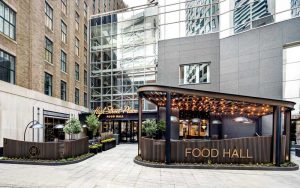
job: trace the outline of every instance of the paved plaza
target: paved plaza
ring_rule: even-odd
[[[0,164],[0,187],[24,187],[28,188],[39,187],[85,187],[89,188],[96,187],[141,187],[145,188],[152,187],[219,187],[248,187],[255,188],[260,187],[287,188],[300,187],[300,171],[279,172],[277,171],[249,171],[227,170],[171,169],[162,169],[139,166],[132,161],[137,152],[137,144],[122,144],[113,149],[99,154],[87,160],[80,163],[62,166],[47,166],[25,165]],[[300,158],[293,158],[298,164],[300,163]]]

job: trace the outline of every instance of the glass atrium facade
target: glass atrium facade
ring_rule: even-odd
[[[158,58],[158,41],[189,36],[218,32],[221,39],[254,28],[268,24],[285,20],[299,15],[299,0],[216,0],[157,0],[157,4],[146,5],[102,14],[93,16],[90,21],[90,36],[91,40],[90,44],[91,64],[91,108],[112,106],[118,108],[130,107],[136,109],[138,105],[136,92],[138,87],[142,85],[156,83],[156,77]],[[181,71],[181,84],[209,82],[209,65],[205,65],[208,74],[200,74],[200,69],[193,65],[188,71]],[[196,75],[197,79],[193,79],[186,76],[188,72],[193,73],[193,70],[198,70],[200,76]],[[144,110],[152,110],[156,108],[150,104],[145,103]]]
[[[124,108],[128,106],[135,109],[138,108],[137,94],[136,93],[138,87],[142,85],[156,83],[157,61],[158,27],[158,6],[149,6],[143,8],[135,9],[122,12],[108,14],[104,14],[100,17],[92,18],[90,22],[91,26],[90,37],[91,35],[91,108],[94,109],[98,107],[107,107],[112,106],[117,109]],[[145,110],[156,109],[149,103],[145,103]]]

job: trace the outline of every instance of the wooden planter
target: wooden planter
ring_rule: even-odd
[[[116,140],[112,140],[114,141],[103,143],[102,144],[102,150],[105,151],[110,149],[116,147]]]

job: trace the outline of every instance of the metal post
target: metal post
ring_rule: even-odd
[[[284,117],[284,121],[285,133],[286,139],[285,156],[285,161],[290,161],[290,134],[291,117],[291,111],[289,110],[285,112]]]
[[[32,142],[34,142],[34,129],[32,129],[32,135],[33,133],[32,138]],[[32,120],[34,123],[34,105],[33,108],[33,120]],[[25,139],[24,140],[25,142]]]
[[[143,100],[142,93],[138,93],[138,104],[139,108],[138,113],[138,155],[141,155],[141,141],[140,137],[141,139],[142,123],[142,118],[143,104]]]
[[[166,160],[166,164],[170,164],[171,162],[171,143],[170,139],[171,135],[171,96],[170,92],[167,92],[166,95],[167,95],[166,98],[166,130],[165,137],[166,141],[165,150]]]
[[[273,127],[272,144],[272,150],[273,157],[272,155],[273,164],[277,165],[275,166],[280,166],[281,160],[281,115],[280,106],[274,106],[273,109]]]

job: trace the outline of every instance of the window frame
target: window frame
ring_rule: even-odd
[[[61,71],[64,71],[62,72],[67,73],[67,55],[62,49],[61,52]]]
[[[205,84],[210,84],[211,82],[211,74],[210,70],[211,62],[202,62],[198,63],[184,64],[180,64],[179,67],[179,85],[188,85]],[[196,67],[196,71],[199,71],[195,73],[196,77],[196,82],[194,83],[185,83],[184,77],[185,77],[184,73],[185,73],[183,69],[183,75],[181,75],[181,71],[184,66],[191,66],[194,65],[198,65],[198,67]],[[205,82],[201,81],[200,76],[201,76],[201,72],[200,67],[202,65],[207,65],[206,73],[207,75],[206,79],[207,81]],[[203,73],[202,74],[203,76]]]
[[[78,38],[76,36],[75,38],[75,53],[78,57],[79,55],[79,44],[80,42]]]
[[[65,81],[61,80],[61,100],[67,101],[67,83]]]
[[[47,72],[45,72],[44,83],[44,94],[50,96],[54,95],[53,94],[53,75],[52,75]],[[50,77],[50,81],[48,85],[47,83],[47,75],[49,79]],[[47,93],[46,87],[47,88],[49,93]]]
[[[79,105],[80,99],[80,93],[79,89],[75,87],[75,94],[74,92],[75,96],[74,100],[75,99],[74,101],[76,105]]]
[[[4,2],[1,0],[0,3],[0,7],[2,3],[3,9],[3,13],[2,17],[0,12],[0,24],[2,20],[2,28],[0,28],[0,32],[4,34],[6,36],[13,40],[16,40],[16,12],[9,6]],[[8,10],[8,18],[6,18],[6,10]],[[8,33],[5,32],[7,31],[5,26],[8,26]]]
[[[49,63],[53,64],[53,42],[47,37],[45,37],[45,53],[44,60]]]
[[[79,27],[80,17],[79,13],[76,11],[75,12],[75,23],[76,21],[75,27],[76,31],[79,31]]]
[[[75,80],[78,81],[80,80],[80,66],[76,61],[75,63]]]
[[[63,20],[61,20],[61,41],[65,44],[67,44],[67,26]],[[65,30],[64,32],[64,28],[65,26]]]
[[[45,3],[45,23],[46,27],[50,29],[51,30],[53,30],[53,9],[46,0]],[[52,15],[48,15],[48,13],[48,11],[46,10],[50,10],[52,12],[49,12],[49,14],[51,14]],[[49,27],[49,23],[51,23],[50,25]]]
[[[8,75],[7,80],[2,79],[2,77],[1,76],[4,76],[0,74],[0,80],[4,81],[8,83],[15,84],[16,82],[16,57],[8,53],[7,52],[0,49],[0,68],[4,70],[7,70]],[[1,56],[3,57],[3,61],[5,56],[8,57],[9,61],[9,69],[8,66],[3,66],[2,62],[1,61]]]
[[[61,10],[66,16],[67,14],[67,10],[68,12],[67,7],[67,0],[61,0]]]

